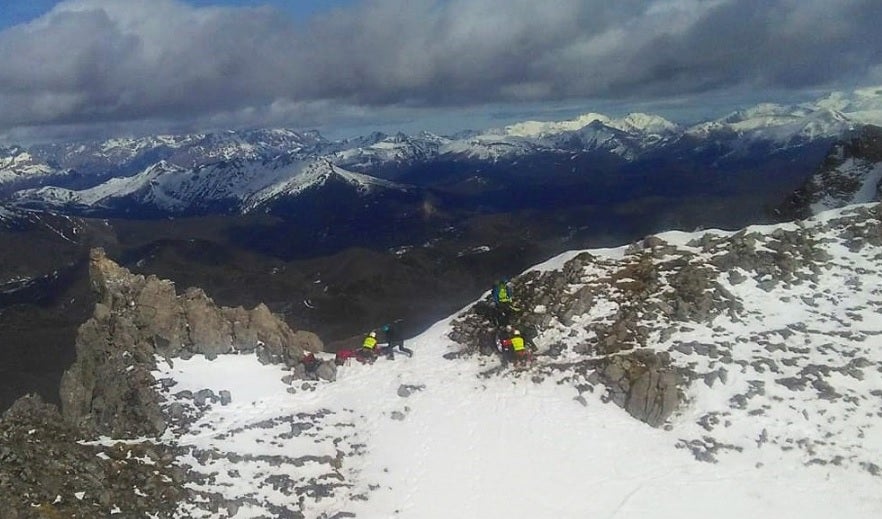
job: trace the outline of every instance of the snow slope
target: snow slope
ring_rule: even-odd
[[[349,171],[334,165],[328,160],[320,159],[307,164],[294,175],[287,178],[283,178],[247,197],[242,206],[242,212],[252,211],[276,198],[287,196],[294,197],[308,190],[322,186],[332,179],[337,179],[350,186],[362,195],[379,188],[392,189],[405,189],[402,185],[378,178]]]
[[[183,517],[318,517],[411,518],[492,517],[612,518],[616,517],[739,518],[750,517],[873,518],[882,516],[882,347],[882,290],[882,257],[877,246],[859,245],[861,235],[872,241],[882,225],[873,206],[854,206],[825,213],[805,223],[750,228],[741,233],[667,233],[659,236],[672,248],[654,258],[663,279],[677,275],[669,269],[721,259],[732,244],[754,243],[756,254],[781,250],[779,245],[807,232],[824,252],[817,271],[805,267],[787,282],[739,268],[712,275],[741,304],[740,311],[719,314],[709,323],[675,324],[657,315],[643,315],[651,330],[647,347],[670,354],[674,362],[695,375],[685,390],[689,398],[664,428],[651,428],[609,401],[607,389],[576,368],[585,358],[576,348],[590,338],[592,324],[610,320],[626,302],[626,280],[611,275],[636,257],[626,248],[590,251],[594,259],[565,290],[570,294],[592,284],[613,283],[585,314],[566,327],[553,315],[536,341],[541,354],[530,370],[500,369],[496,356],[443,357],[462,348],[448,338],[453,318],[442,321],[408,343],[416,356],[342,366],[334,383],[293,381],[280,366],[263,366],[252,356],[161,360],[156,374],[168,399],[166,406],[180,417],[162,440],[182,447],[181,463],[204,475],[191,484],[205,499],[180,506]],[[577,253],[568,253],[535,268],[546,273],[561,269]],[[225,405],[199,390],[230,391],[231,401]],[[551,345],[565,346],[557,356],[550,355]]]
[[[845,193],[825,190],[821,191],[821,198],[809,207],[813,215],[832,208],[840,207],[844,204],[868,203],[878,199],[882,180],[882,163],[876,163],[866,160],[855,158],[849,158],[831,171],[826,173],[827,177],[834,177],[840,182],[854,183],[857,187],[854,191]]]
[[[28,180],[48,176],[59,173],[58,170],[43,162],[38,159],[31,154],[19,148],[12,148],[10,149],[0,149],[0,185],[11,183],[22,180]]]
[[[286,393],[279,368],[260,365],[253,357],[223,357],[213,362],[195,358],[163,371],[180,382],[174,389],[231,389],[233,403],[211,408],[188,433],[176,439],[179,445],[197,449],[197,454],[180,460],[207,474],[218,472],[214,480],[195,487],[245,501],[234,517],[258,517],[285,509],[302,510],[307,517],[330,517],[344,511],[359,517],[573,517],[731,517],[876,517],[882,512],[881,483],[868,475],[823,467],[805,467],[784,458],[758,453],[734,457],[719,466],[696,462],[687,452],[673,448],[679,432],[653,429],[633,419],[622,410],[593,396],[584,407],[575,400],[576,392],[551,381],[536,385],[527,374],[482,380],[476,377],[480,366],[452,365],[439,356],[453,346],[442,338],[448,323],[441,323],[410,343],[418,356],[369,366],[355,365],[343,368],[336,384],[300,383],[294,395]],[[402,385],[425,386],[406,399],[398,395]],[[197,507],[187,506],[186,513],[198,517],[226,517],[199,512]],[[217,453],[204,464],[197,461],[201,450]]]

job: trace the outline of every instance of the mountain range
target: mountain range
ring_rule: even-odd
[[[882,123],[882,88],[867,88],[847,94],[835,93],[811,103],[792,105],[764,104],[685,127],[654,115],[635,113],[617,119],[592,112],[567,121],[528,121],[496,129],[444,137],[424,132],[416,135],[374,133],[369,136],[333,142],[314,132],[299,132],[281,129],[119,139],[103,141],[0,149],[0,191],[8,205],[106,217],[158,216],[273,211],[274,205],[323,185],[331,177],[364,193],[384,189],[440,189],[444,192],[487,191],[502,180],[493,175],[494,166],[511,165],[509,175],[533,183],[561,182],[564,175],[569,182],[614,171],[644,169],[661,160],[674,160],[683,164],[735,168],[737,163],[762,155],[779,154],[831,141],[863,124]],[[592,166],[587,168],[579,160],[586,155]]]
[[[180,286],[198,286],[226,306],[266,304],[294,327],[315,330],[333,349],[353,343],[361,332],[389,319],[403,319],[403,333],[413,335],[483,293],[495,277],[513,274],[565,250],[614,245],[671,229],[736,228],[806,216],[824,208],[878,199],[878,156],[872,123],[880,120],[882,97],[878,88],[828,96],[814,102],[794,105],[764,104],[711,121],[683,127],[657,116],[634,114],[619,118],[590,113],[567,121],[528,121],[486,131],[468,131],[453,136],[377,134],[333,142],[312,131],[254,130],[1,148],[0,163],[0,341],[4,346],[0,368],[5,381],[0,408],[30,390],[53,400],[60,375],[73,359],[73,339],[92,297],[87,276],[88,250],[99,245],[133,272],[171,279]]]

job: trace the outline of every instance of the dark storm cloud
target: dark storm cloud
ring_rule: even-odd
[[[877,0],[562,0],[373,0],[329,12],[302,24],[269,9],[193,8],[177,0],[73,0],[65,2],[37,21],[0,32],[0,128],[69,124],[73,126],[152,121],[217,123],[235,125],[282,123],[296,119],[314,124],[326,117],[352,115],[369,110],[587,98],[649,100],[659,97],[740,87],[797,89],[863,80],[882,61],[882,11]]]

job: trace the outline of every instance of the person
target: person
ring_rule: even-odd
[[[512,294],[511,288],[508,282],[507,278],[500,278],[494,285],[492,291],[492,296],[496,309],[496,316],[494,320],[497,326],[503,326],[509,324],[514,310]]]
[[[358,357],[371,362],[376,359],[378,355],[377,346],[377,332],[372,330],[369,334],[366,335],[363,341],[361,349],[358,352]]]
[[[511,359],[515,365],[517,365],[528,362],[531,356],[529,350],[526,349],[526,343],[519,330],[515,329],[512,333],[511,337],[501,340],[502,347],[508,351]]]
[[[320,365],[320,363],[313,353],[309,352],[300,361],[304,366],[306,373],[310,374],[314,374],[317,370]]]
[[[506,304],[510,305],[512,302],[512,295],[511,288],[506,277],[497,280],[493,287],[492,292],[493,301],[497,306],[501,304]]]
[[[413,357],[413,351],[404,346],[404,341],[400,337],[397,329],[394,324],[386,324],[381,327],[381,330],[384,334],[385,339],[387,343],[387,347],[384,350],[390,360],[394,358],[394,348],[398,348],[400,352],[405,354],[409,357]]]

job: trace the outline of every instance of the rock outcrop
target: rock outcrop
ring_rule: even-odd
[[[186,358],[194,354],[203,354],[210,358],[221,354],[254,352],[264,363],[283,363],[296,366],[306,353],[321,351],[323,344],[312,332],[291,330],[285,322],[275,316],[262,304],[253,309],[219,307],[199,288],[191,288],[178,295],[171,281],[134,274],[109,259],[102,249],[94,249],[90,257],[90,278],[97,300],[93,316],[81,326],[76,342],[77,360],[63,375],[60,388],[63,416],[71,423],[85,426],[97,433],[116,437],[160,435],[166,427],[151,371],[155,368],[155,355]]]
[[[644,322],[644,317],[650,312],[685,321],[696,319],[708,320],[720,312],[728,311],[733,303],[726,298],[723,289],[709,281],[708,270],[695,265],[680,269],[670,279],[652,259],[663,257],[672,247],[655,237],[631,247],[629,261],[600,275],[602,259],[585,252],[568,261],[560,271],[528,272],[512,281],[514,291],[522,308],[529,309],[516,315],[511,326],[534,338],[543,330],[556,325],[585,329],[593,339],[575,347],[586,360],[564,365],[555,363],[538,367],[537,371],[567,369],[577,371],[589,381],[606,385],[609,400],[627,410],[632,416],[655,427],[661,426],[678,408],[683,398],[682,388],[684,380],[665,354],[645,349],[651,330]],[[465,345],[468,352],[495,353],[496,328],[487,319],[483,304],[479,304],[456,322],[450,338]],[[616,306],[610,319],[587,319],[585,315],[610,294],[615,294]],[[560,351],[555,345],[550,345],[549,352],[553,357]],[[663,298],[651,297],[663,293]]]
[[[652,236],[611,253],[579,253],[556,270],[527,272],[512,281],[519,311],[510,323],[537,340],[541,356],[530,371],[538,378],[562,372],[579,393],[603,391],[603,400],[619,405],[635,417],[655,427],[663,425],[685,400],[688,385],[725,383],[731,373],[753,370],[757,377],[769,371],[777,373],[791,367],[796,372],[775,381],[795,389],[813,387],[821,398],[842,398],[810,365],[799,370],[800,358],[777,361],[761,356],[768,349],[808,353],[804,345],[781,345],[789,337],[804,333],[808,345],[816,332],[779,316],[766,323],[764,313],[777,311],[778,302],[803,305],[793,315],[820,316],[842,326],[852,319],[860,322],[867,306],[859,304],[865,295],[842,301],[844,317],[833,317],[834,310],[823,313],[820,301],[835,301],[834,290],[862,291],[861,277],[878,259],[878,247],[882,246],[882,204],[850,206],[815,219],[769,228],[755,227],[732,233],[712,231],[694,235],[688,242],[682,233],[672,233],[670,243],[661,236]],[[493,354],[498,336],[505,333],[493,319],[493,306],[481,301],[454,321],[450,338],[465,347],[448,355],[452,358],[478,353]],[[829,281],[838,253],[856,266],[831,287]],[[733,406],[741,406],[762,388],[758,381],[750,380],[751,391],[733,396]],[[758,333],[743,324],[751,318],[757,331],[776,322],[778,327]],[[849,350],[835,334],[821,349],[834,345]],[[832,367],[851,372],[853,365]],[[849,331],[843,337],[860,336]],[[770,345],[768,336],[779,342]]]
[[[29,396],[19,399],[0,419],[0,517],[7,519],[81,517],[109,517],[115,513],[125,517],[171,517],[178,501],[184,494],[185,472],[175,464],[176,454],[169,446],[144,442],[132,444],[120,443],[110,446],[84,444],[80,442],[85,431],[62,419],[56,407],[42,402],[38,397]]]
[[[811,175],[805,184],[787,198],[776,211],[785,220],[805,218],[824,210],[843,207],[850,204],[879,201],[882,193],[882,127],[867,125],[856,129],[851,136],[835,145],[816,172]]]
[[[664,424],[668,417],[676,411],[681,402],[681,387],[683,380],[673,368],[668,356],[648,350],[638,350],[626,355],[609,356],[596,365],[596,372],[600,381],[608,387],[611,400],[626,410],[634,417],[654,427],[658,427]]]

